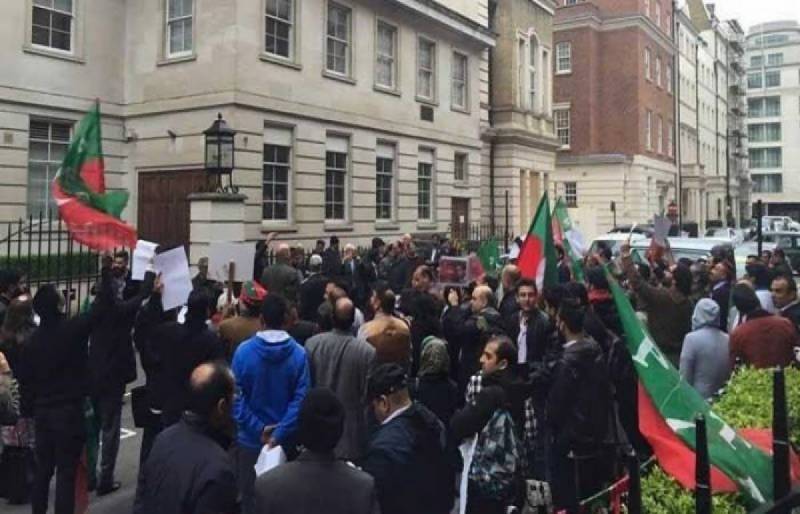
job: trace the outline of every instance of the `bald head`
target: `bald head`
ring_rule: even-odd
[[[354,322],[355,314],[355,307],[352,301],[346,297],[338,298],[334,304],[333,321],[333,325],[335,329],[343,331],[350,331]]]
[[[472,294],[471,307],[473,312],[478,313],[489,307],[494,307],[494,295],[490,287],[484,285],[475,287]]]
[[[511,290],[515,289],[521,277],[521,273],[519,269],[516,265],[510,264],[504,267],[501,275],[503,287],[505,291]]]
[[[207,362],[196,367],[191,374],[189,382],[189,390],[188,409],[207,420],[219,413],[221,401],[225,400],[224,409],[229,409],[232,403],[234,387],[234,378],[228,366],[221,362]]]
[[[277,258],[284,261],[289,260],[291,252],[289,244],[283,243],[278,246],[276,254]]]

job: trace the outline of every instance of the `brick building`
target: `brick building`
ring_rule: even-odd
[[[582,2],[565,2],[556,10],[554,26],[554,96],[553,103],[556,135],[561,145],[557,155],[555,176],[550,182],[550,191],[565,198],[575,219],[588,236],[601,233],[612,227],[614,218],[609,205],[615,201],[617,224],[646,222],[676,199],[677,173],[675,161],[675,86],[672,1],[664,0],[589,0]]]

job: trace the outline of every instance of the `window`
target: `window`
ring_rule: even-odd
[[[765,123],[763,124],[750,124],[748,127],[748,138],[750,143],[769,142],[781,142],[781,123]]]
[[[782,148],[749,148],[750,169],[763,168],[780,168],[782,165]]]
[[[656,144],[656,150],[658,154],[663,154],[663,118],[659,115],[656,120],[656,135],[657,139]]]
[[[560,144],[564,147],[570,147],[570,111],[565,109],[554,111],[556,134]]]
[[[467,154],[456,153],[454,157],[454,180],[458,182],[466,182],[468,177],[467,168]]]
[[[763,76],[761,72],[753,73],[748,74],[748,88],[751,89],[759,88],[763,87]]]
[[[772,71],[768,71],[764,74],[765,80],[765,87],[769,88],[774,87],[780,87],[781,81],[780,70],[774,70]]]
[[[326,152],[325,203],[325,221],[346,221],[346,199],[349,143],[347,138],[339,137],[328,137]]]
[[[751,177],[753,183],[753,187],[752,191],[755,193],[782,193],[782,174],[752,174]]]
[[[655,65],[655,69],[656,83],[658,87],[662,87],[662,62],[661,57],[657,57],[656,60]]]
[[[468,57],[458,52],[453,52],[452,59],[451,88],[451,101],[453,107],[461,109],[468,109]]]
[[[573,5],[577,5],[578,1],[579,0],[565,0],[565,1],[564,5],[569,6]]]
[[[417,96],[430,101],[435,100],[435,84],[436,62],[436,44],[426,39],[418,38],[418,45],[417,70]]]
[[[71,128],[71,124],[30,120],[29,131],[28,183],[27,192],[27,198],[28,214],[35,215],[41,213],[44,217],[56,213],[56,207],[52,197],[51,184],[62,162],[69,144]]]
[[[72,52],[72,38],[74,17],[73,12],[73,0],[33,0],[32,27],[32,44],[68,52]]]
[[[556,73],[568,73],[572,71],[571,66],[571,42],[561,42],[556,45]]]
[[[351,23],[351,11],[347,8],[331,2],[328,5],[327,34],[327,47],[326,51],[327,55],[326,66],[327,71],[342,75],[347,75],[351,74],[350,53]]]
[[[394,167],[395,157],[395,150],[393,146],[379,143],[376,152],[376,219],[382,221],[387,221],[392,220],[393,216]]]
[[[645,15],[649,17],[650,15],[650,0],[644,0],[644,9]]]
[[[767,55],[767,66],[780,66],[784,63],[783,57],[784,57],[782,53],[773,53]]]
[[[645,130],[645,145],[647,150],[652,150],[652,112],[648,110],[646,113]]]
[[[660,2],[655,2],[655,12],[654,16],[655,20],[655,24],[660,27],[661,25],[661,6]]]
[[[263,220],[280,221],[289,221],[289,200],[290,183],[292,131],[288,129],[278,128],[266,128],[264,133],[263,162],[263,207],[262,216]]]
[[[376,64],[376,85],[391,89],[396,89],[396,62],[397,30],[395,27],[379,21],[377,27]]]
[[[418,220],[433,220],[433,173],[434,153],[430,150],[421,150],[419,155],[418,170]]]
[[[763,55],[753,55],[755,56],[751,56],[750,64],[751,65],[749,66],[754,68],[763,66],[764,60]]]
[[[666,87],[669,94],[673,93],[673,70],[671,65],[667,65],[666,68]]]
[[[564,195],[567,208],[577,208],[577,182],[564,182]]]
[[[193,47],[193,0],[167,0],[166,35],[167,44],[166,53],[167,57],[173,57],[191,54]]]
[[[668,123],[667,128],[667,150],[669,158],[674,156],[674,133],[673,135],[674,128],[672,123]]]
[[[752,118],[765,117],[773,117],[781,115],[781,102],[779,96],[773,96],[769,97],[756,97],[748,99],[748,117]]]
[[[644,56],[645,78],[648,80],[652,80],[651,63],[651,52],[649,48],[645,48]]]
[[[529,106],[530,110],[535,110],[537,105],[536,102],[536,64],[538,49],[538,45],[535,38],[531,36],[529,44],[528,60],[528,88]]]
[[[269,54],[285,58],[291,58],[293,50],[293,0],[266,0],[265,25],[265,44],[264,51]]]
[[[527,93],[526,88],[527,78],[526,80],[527,68],[527,56],[526,43],[525,39],[521,38],[518,41],[517,81],[519,104],[520,109],[524,109],[526,106],[526,99]]]

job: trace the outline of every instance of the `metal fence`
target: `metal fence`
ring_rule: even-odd
[[[459,224],[451,225],[450,230],[450,239],[460,247],[468,251],[475,251],[484,242],[493,239],[507,249],[511,243],[511,236],[507,225],[499,224],[486,224],[475,223],[471,224]]]

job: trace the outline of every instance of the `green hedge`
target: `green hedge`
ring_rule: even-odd
[[[85,253],[79,254],[73,253],[71,254],[53,254],[49,256],[45,255],[32,255],[29,262],[28,256],[15,256],[9,257],[0,255],[0,269],[14,269],[26,275],[29,281],[39,281],[60,279],[65,280],[72,278],[83,277],[98,274],[99,262],[95,254]]]
[[[714,412],[736,429],[751,428],[771,428],[772,420],[772,371],[749,368],[742,368],[735,373],[718,400],[713,407]],[[642,478],[643,511],[650,514],[694,513],[694,493],[684,489],[656,465]],[[791,440],[797,446],[800,441],[800,370],[787,369],[785,373]],[[738,495],[713,495],[714,514],[743,514],[747,512],[743,498]]]

